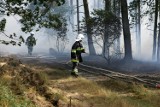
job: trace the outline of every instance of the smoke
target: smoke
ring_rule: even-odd
[[[153,41],[153,31],[148,30],[146,25],[144,24],[148,22],[147,18],[144,20],[143,21],[141,25],[141,52],[137,52],[136,41],[137,37],[136,39],[136,31],[135,33],[134,29],[131,29],[132,48],[133,58],[138,60],[147,61],[152,61],[152,57]]]
[[[136,51],[136,40],[134,32],[131,32],[132,39],[132,43],[133,57],[136,59],[143,60],[147,61],[152,59],[152,41],[153,39],[152,32],[147,30],[145,26],[145,22],[148,20],[144,20],[142,25],[141,28],[142,28],[141,35],[141,55],[138,54],[137,56]],[[36,32],[35,33],[35,38],[37,39],[37,43],[35,47],[34,48],[33,53],[44,53],[48,54],[49,52],[49,48],[54,48],[56,51],[56,34],[53,30],[41,29],[40,31]],[[69,40],[69,41],[66,45],[64,52],[65,52],[69,53],[71,49],[72,44],[75,42],[75,39],[77,35],[77,32],[74,32],[77,30],[77,26],[74,25],[77,25],[77,17],[76,10],[73,11],[75,12],[69,16],[73,15],[68,22],[68,29],[67,36]],[[5,30],[6,34],[11,34],[15,32],[16,34],[21,35],[23,36],[25,40],[31,34],[27,33],[27,34],[22,32],[21,29],[21,25],[18,21],[20,18],[17,16],[9,16],[11,17],[7,17],[7,23],[6,28]],[[27,46],[24,44],[21,45],[23,46],[10,46],[12,45],[7,46],[2,44],[0,44],[0,51],[1,53],[5,52],[6,53],[23,54],[27,54]],[[89,5],[90,13],[96,6],[97,10],[99,8],[103,8],[104,4],[101,0],[90,0],[88,1]],[[84,15],[84,10],[82,4],[83,6],[83,1],[79,1],[80,9],[80,21],[83,19]],[[122,33],[120,40],[121,40],[121,44],[120,47],[122,51],[123,54],[124,52],[123,35]],[[84,44],[84,48],[86,48],[86,52],[88,53],[87,39],[87,37],[86,37],[83,44]],[[95,44],[98,55],[99,54],[100,54],[102,50],[96,45]],[[75,8],[76,4],[76,1],[73,1],[73,3],[74,9],[77,9]],[[7,39],[6,37],[1,34],[1,39]],[[1,18],[3,18],[2,16]],[[50,33],[47,33],[48,32]]]
[[[28,33],[23,33],[21,30],[21,24],[18,22],[19,18],[18,16],[9,16],[11,17],[6,17],[7,21],[5,29],[5,33],[8,35],[15,33],[18,35],[16,36],[18,36],[22,35],[25,40],[26,40],[27,37],[31,35]],[[35,32],[35,35],[34,35],[37,40],[37,42],[36,46],[35,46],[33,51],[36,53],[48,53],[48,49],[49,49],[51,45],[48,41],[48,36],[45,34],[43,29],[42,28],[39,32]],[[28,50],[27,51],[27,46],[24,44],[21,45],[23,46],[17,46],[19,45],[15,46],[9,45],[0,44],[0,53],[15,54],[27,54]],[[8,39],[5,35],[1,34],[1,39],[4,40],[8,40]]]

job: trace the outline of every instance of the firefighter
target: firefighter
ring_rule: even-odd
[[[72,68],[71,75],[75,76],[76,78],[78,75],[78,63],[83,61],[82,58],[81,53],[85,53],[85,49],[84,49],[82,44],[81,43],[83,38],[84,40],[84,35],[82,34],[78,34],[78,35],[75,42],[72,47],[71,52],[71,56]]]
[[[31,34],[26,40],[26,44],[28,48],[28,55],[32,55],[33,47],[34,46],[36,45],[36,40],[34,36],[33,37],[34,33],[35,32],[31,32]]]

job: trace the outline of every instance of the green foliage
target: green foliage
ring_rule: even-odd
[[[137,95],[138,98],[146,97],[148,93],[147,94],[147,90],[143,85],[139,85],[133,84],[132,88],[133,86],[132,90],[133,88],[133,92]]]
[[[60,25],[57,27],[58,35],[58,36],[63,37],[65,37],[66,36],[67,28],[66,29],[67,24],[66,19],[62,18],[64,19],[60,20],[64,22],[60,24],[62,25]]]
[[[22,97],[17,96],[13,94],[11,90],[6,86],[3,84],[4,85],[0,84],[0,106],[3,107],[35,107],[31,102],[30,100],[29,102],[29,100]]]
[[[22,43],[24,43],[24,38],[21,36],[20,35],[18,39],[17,36],[15,33],[9,35],[9,36],[4,33],[4,31],[1,31],[1,33],[10,39],[12,39],[10,41],[8,40],[9,41],[4,40],[0,40],[0,43],[3,44],[7,45],[12,44],[10,45],[17,46],[15,45],[21,46]]]
[[[48,23],[46,20],[46,23],[43,23],[46,28],[55,28],[57,30],[61,28],[62,26],[63,28],[62,24],[62,21],[60,20],[64,20],[61,16],[57,14],[54,15],[50,13],[49,12],[48,16],[47,16],[50,21]],[[65,22],[64,23],[65,25]]]
[[[118,38],[120,34],[121,30],[121,23],[119,17],[118,17],[111,12],[107,12],[104,10],[95,10],[92,12],[92,16],[88,21],[88,23],[91,25],[92,29],[92,33],[97,36],[100,35],[101,35],[103,39],[103,36],[104,38],[105,34],[104,36],[106,29],[109,36],[109,45],[113,43],[113,40],[115,40],[115,38]]]
[[[68,43],[68,38],[66,36],[67,28],[67,24],[66,19],[65,20],[64,18],[60,20],[64,23],[61,23],[61,27],[60,25],[58,29],[57,27],[57,35],[58,33],[57,38],[56,45],[58,52],[63,52],[65,48],[67,43]]]
[[[56,0],[58,6],[59,6],[65,3],[65,0]]]
[[[129,9],[130,19],[130,24],[131,26],[129,27],[132,27],[136,24],[137,20],[138,13],[137,9],[138,11],[138,2],[139,4],[138,0],[132,0],[134,1],[130,2],[129,7],[128,11]],[[143,15],[142,16],[142,12],[140,15],[141,19]],[[142,6],[139,8],[142,9]],[[142,4],[142,2],[139,3]]]
[[[155,5],[154,0],[140,0],[140,5],[141,13],[140,14],[141,20],[142,18],[147,16],[148,20],[152,22],[153,22],[153,15],[155,11]],[[137,10],[138,6],[137,8],[138,2],[137,0],[132,0],[134,1],[130,2],[129,7],[130,20],[131,19],[130,21],[131,27],[136,24],[136,22],[137,18],[136,18],[138,14]]]
[[[21,0],[7,0],[6,4],[7,2],[8,9],[6,9],[6,11],[8,14],[8,15],[12,14],[16,14],[22,17],[20,21],[22,24],[22,31],[27,33],[28,32],[32,31],[34,26],[39,25],[39,28],[44,27],[50,28],[54,28],[56,29],[60,27],[62,22],[61,23],[59,19],[61,18],[61,17],[53,12],[52,13],[52,8],[57,5],[59,6],[65,3],[65,1],[63,0],[57,0],[53,1],[49,0],[27,0],[27,2],[25,2]]]
[[[38,26],[38,29],[35,31],[39,31],[40,28],[44,27],[48,28],[59,29],[62,25],[63,22],[61,22],[62,17],[56,14],[52,11],[53,9],[53,7],[63,5],[65,2],[65,0],[7,0],[0,4],[0,6],[5,10],[1,10],[0,13],[1,15],[5,14],[8,16],[13,15],[17,15],[21,17],[21,19],[19,20],[22,26],[21,29],[24,33],[31,32],[33,29],[33,27]],[[6,35],[4,35],[8,37],[13,40],[11,41],[0,40],[1,43],[8,45],[8,44],[17,45],[21,46],[21,43],[25,41],[24,40],[21,35],[21,37],[19,37],[18,43],[16,42],[12,35],[11,37]],[[0,32],[4,32],[6,21],[6,19],[3,19],[0,23]]]
[[[0,30],[1,32],[4,31],[5,26],[6,22],[6,19],[2,19],[0,22]]]

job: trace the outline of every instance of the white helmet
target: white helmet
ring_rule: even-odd
[[[32,32],[31,31],[31,35],[34,35],[36,33]]]
[[[76,41],[80,41],[80,40],[84,39],[84,35],[82,34],[78,34],[78,37],[77,35]]]

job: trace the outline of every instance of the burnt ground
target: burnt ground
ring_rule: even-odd
[[[106,70],[110,70],[115,72],[119,72],[124,74],[138,76],[138,77],[142,77],[151,79],[160,80],[160,65],[159,63],[151,62],[146,62],[136,61],[134,60],[129,62],[125,62],[122,60],[112,62],[110,65],[108,65],[106,60],[100,56],[91,56],[85,55],[87,56],[83,56],[83,64],[90,66],[91,66],[91,68],[86,68],[88,69],[86,70],[92,71],[97,73],[101,71],[94,69],[92,69],[92,67],[93,67],[102,68]],[[55,57],[55,56],[42,55],[34,56],[20,56],[19,54],[18,58],[23,62],[29,64],[43,65],[55,68],[66,69],[69,71],[71,70],[71,63],[69,62],[70,60],[70,55],[60,55]],[[83,76],[87,75],[87,76],[91,74],[89,73],[88,73],[83,70],[79,70],[81,75]],[[81,68],[85,68],[84,67],[80,65],[79,67]],[[103,72],[105,72],[104,70]]]
[[[22,82],[25,87],[33,86],[36,87],[38,95],[40,95],[44,96],[50,99],[41,102],[48,104],[52,103],[56,100],[53,100],[52,96],[54,93],[51,94],[46,86],[46,85],[40,83],[45,83],[45,80],[41,79],[41,78],[36,71],[40,71],[42,68],[45,69],[50,68],[64,70],[64,69],[69,72],[61,72],[65,74],[63,78],[70,76],[69,73],[71,70],[70,56],[68,55],[63,55],[55,57],[56,56],[42,55],[29,56],[23,55],[11,55],[9,56],[4,57],[6,58],[1,58],[2,62],[6,62],[7,60],[7,65],[1,65],[1,72],[2,70],[1,74],[8,73],[12,74],[14,78],[12,79],[16,79],[15,75],[18,76],[20,84]],[[139,78],[153,83],[154,84],[147,84],[149,85],[144,84],[144,86],[150,86],[155,88],[156,84],[155,83],[160,83],[160,78],[159,65],[155,63],[144,63],[136,61],[129,62],[119,61],[113,63],[109,65],[107,64],[106,60],[99,56],[83,56],[84,61],[85,62],[81,63],[90,67],[86,67],[82,65],[79,66],[80,77],[81,76],[88,79],[93,80],[98,82],[107,80],[108,78],[107,74],[114,77],[114,79],[127,81],[127,83],[130,82],[134,82],[136,81],[141,83],[145,83],[141,81],[141,82],[134,78],[127,76],[126,76],[122,74],[125,74]],[[21,91],[17,91],[17,89],[18,85],[13,84],[12,87],[13,85],[14,90],[16,90],[17,94],[23,94],[23,91],[19,87],[18,89]],[[107,70],[109,70],[118,74],[119,71],[122,75],[115,75],[111,73],[111,75],[109,74]],[[31,97],[29,92],[27,95],[28,96],[33,100],[36,104],[39,99],[36,99],[32,98],[32,94]],[[99,75],[98,73],[102,72],[103,71],[106,75]],[[18,74],[16,73],[14,69],[18,70]],[[31,68],[34,66],[33,70]],[[16,58],[16,60],[12,59]],[[25,64],[27,64],[26,68]],[[40,68],[37,67],[39,66]],[[95,69],[98,68],[100,69]],[[16,80],[11,80],[14,81]]]
[[[124,73],[124,74],[137,75],[159,75],[160,77],[160,63],[152,62],[145,62],[133,60],[134,61],[126,61],[126,62],[122,60],[119,60],[115,61],[108,65],[106,60],[99,56],[97,57],[96,57],[93,59],[90,57],[88,57],[88,59],[92,59],[93,60],[87,60],[87,57],[86,60],[85,59],[84,64],[98,67],[110,70],[117,72]]]

